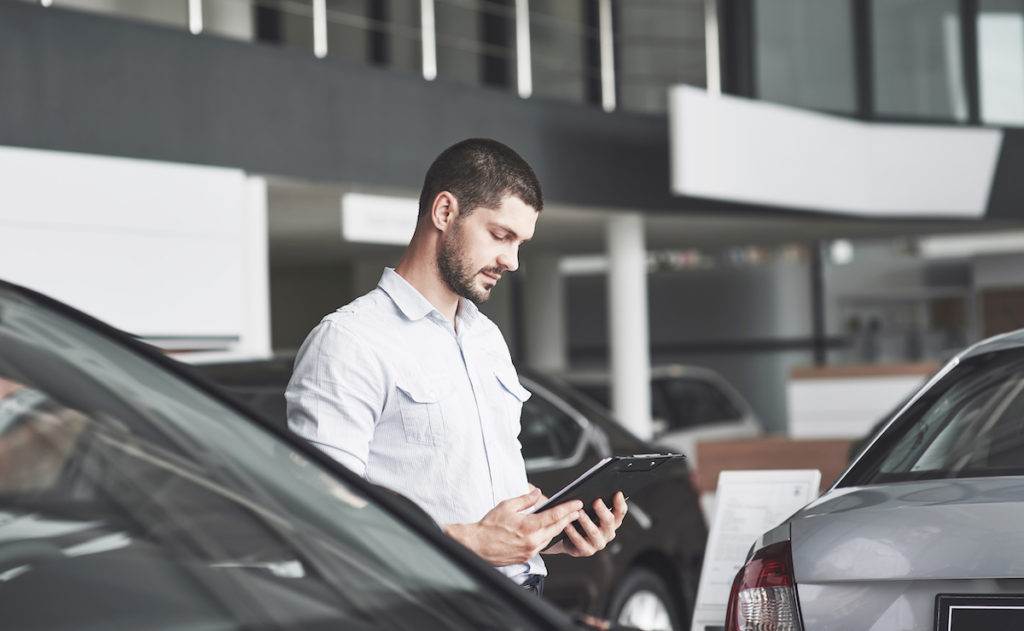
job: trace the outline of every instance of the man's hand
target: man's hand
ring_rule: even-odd
[[[570,526],[571,522],[584,515],[582,502],[573,500],[536,514],[523,514],[519,512],[532,507],[541,499],[541,492],[534,487],[529,493],[503,501],[486,514],[480,522],[469,524],[451,524],[444,527],[447,534],[477,554],[492,565],[502,566],[525,563],[534,556],[561,531]]]
[[[585,536],[579,532],[573,524],[569,524],[564,530],[567,537],[544,552],[550,554],[564,553],[576,557],[583,557],[590,556],[603,549],[615,538],[616,531],[621,525],[627,510],[626,501],[621,491],[613,497],[613,507],[611,511],[600,498],[594,502],[593,508],[601,524],[595,525],[585,511],[580,511],[578,520],[584,531]]]

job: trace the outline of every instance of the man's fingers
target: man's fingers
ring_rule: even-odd
[[[595,549],[602,549],[605,543],[605,534],[602,528],[608,524],[604,517],[600,518],[602,526],[601,528],[591,519],[589,515],[583,512],[577,521],[581,526],[587,539]],[[598,503],[605,513],[610,513],[599,499],[594,505],[599,514]]]
[[[547,515],[543,513],[536,516],[545,519],[538,524],[537,533],[538,539],[542,542],[546,542],[553,538],[560,532],[567,528],[573,529],[572,522],[586,514],[581,510],[575,511],[560,512],[562,518],[555,520],[551,520],[547,519]],[[551,512],[557,509],[552,509],[546,512]],[[561,509],[564,505],[555,508]]]
[[[628,505],[625,497],[621,491],[618,491],[613,499],[614,512],[621,517],[625,515],[628,510]]]
[[[571,523],[563,529],[567,538],[571,543],[574,549],[569,553],[574,556],[590,556],[594,554],[596,550],[588,538],[588,537],[580,533],[575,524]],[[580,521],[586,519],[589,523],[589,518],[585,513],[581,513]]]
[[[539,520],[540,527],[549,527],[561,523],[557,530],[560,530],[567,523],[575,518],[575,513],[581,511],[583,507],[582,501],[577,500],[573,500],[556,506],[537,514]]]
[[[527,483],[531,491],[535,490],[539,492],[538,503],[547,502],[548,498],[543,492],[543,491],[531,483]]]
[[[602,539],[598,547],[602,549],[615,538],[617,529],[621,524],[622,517],[618,516],[599,499],[594,505],[595,511],[599,519],[599,528]],[[598,545],[596,541],[593,542]]]
[[[523,495],[507,499],[500,503],[499,506],[503,505],[510,510],[517,512],[527,509],[535,505],[538,499],[541,494],[540,490],[534,487],[527,493]]]

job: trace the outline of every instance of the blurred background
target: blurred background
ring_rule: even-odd
[[[288,357],[322,316],[374,287],[384,265],[395,265],[415,221],[417,195],[426,167],[443,148],[465,137],[492,137],[511,145],[535,167],[548,198],[535,239],[523,250],[521,270],[500,284],[484,309],[501,326],[517,363],[548,373],[608,372],[611,408],[638,435],[656,435],[658,394],[646,392],[651,366],[686,364],[713,370],[747,401],[764,434],[806,439],[859,437],[957,350],[983,337],[1023,326],[1024,294],[1024,1],[1007,0],[3,0],[0,14],[0,276],[55,296],[173,353],[192,359]]]

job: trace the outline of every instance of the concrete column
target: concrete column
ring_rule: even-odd
[[[617,418],[641,438],[651,438],[652,432],[650,390],[650,366],[646,254],[643,217],[638,214],[617,214],[610,219],[606,228],[606,236],[609,260],[608,281],[608,302],[610,349],[610,364],[612,407]]]
[[[523,266],[525,324],[524,328],[526,361],[532,367],[541,371],[554,372],[564,371],[568,366],[565,327],[565,308],[564,285],[559,269],[559,256],[555,254],[531,255],[528,264]]]
[[[268,243],[268,189],[266,179],[258,176],[248,176],[246,184],[247,193],[246,210],[244,217],[243,268],[246,272],[243,302],[244,323],[238,346],[241,354],[252,357],[269,357],[272,353],[269,287],[270,283]]]

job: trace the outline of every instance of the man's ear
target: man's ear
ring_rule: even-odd
[[[447,191],[441,191],[434,199],[430,213],[430,219],[435,228],[443,232],[454,223],[459,214],[458,201],[454,195]]]

